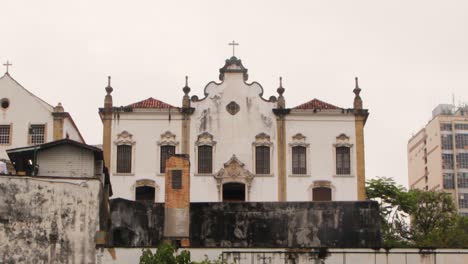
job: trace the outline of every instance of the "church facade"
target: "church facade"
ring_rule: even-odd
[[[265,97],[263,88],[258,82],[248,82],[248,71],[239,59],[234,56],[225,61],[225,65],[220,69],[219,82],[208,82],[202,96],[191,95],[187,82],[183,90],[182,106],[174,106],[153,98],[118,107],[113,105],[110,77],[103,108],[98,109],[103,123],[103,144],[104,158],[110,173],[115,198],[164,202],[166,161],[172,154],[188,154],[190,159],[190,202],[246,201],[323,201],[327,200],[346,201],[365,199],[364,138],[363,130],[369,111],[363,109],[356,78],[353,108],[343,108],[315,99],[292,108],[287,108],[283,94],[285,90],[280,82],[277,96]]]

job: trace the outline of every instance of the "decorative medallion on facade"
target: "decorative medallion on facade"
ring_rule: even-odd
[[[261,134],[257,134],[255,138],[255,142],[253,142],[253,145],[256,146],[272,146],[273,144],[270,140],[270,136],[264,133],[259,133]]]
[[[350,139],[346,134],[342,133],[336,137],[336,144],[335,142],[334,147],[351,147],[354,145],[350,143]]]
[[[122,131],[121,133],[117,135],[117,140],[113,142],[117,145],[134,145],[135,143],[135,141],[133,139],[133,135],[131,134],[127,131]]]
[[[170,145],[177,146],[179,143],[180,142],[176,141],[176,135],[170,132],[171,131],[166,131],[165,133],[161,134],[161,140],[157,142],[159,146],[160,145]]]
[[[303,134],[299,133],[297,133],[292,137],[292,141],[289,145],[292,147],[298,146],[307,147],[310,145],[307,143],[306,142],[306,138]]]
[[[203,145],[214,146],[216,143],[217,142],[213,140],[213,135],[207,132],[205,132],[199,135],[197,140],[195,143],[195,145],[199,146]]]
[[[238,113],[240,109],[239,105],[236,102],[232,101],[226,106],[226,110],[232,115],[234,115]]]

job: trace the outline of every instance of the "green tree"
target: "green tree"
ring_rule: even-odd
[[[158,246],[156,253],[153,253],[150,249],[146,249],[142,250],[142,254],[140,257],[140,264],[224,264],[220,259],[213,261],[209,260],[207,256],[202,262],[191,262],[190,251],[183,250],[178,254],[174,246],[167,243],[163,243]]]
[[[389,178],[376,178],[368,181],[366,185],[366,191],[369,198],[378,202],[380,207],[381,227],[385,247],[468,247],[468,220],[464,217],[458,216],[451,195],[447,193],[438,191],[407,190],[403,187],[395,183],[393,179]]]

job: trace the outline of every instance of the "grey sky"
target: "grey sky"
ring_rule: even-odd
[[[181,104],[184,75],[190,75],[189,84],[193,94],[201,95],[203,87],[210,81],[218,79],[218,70],[232,53],[231,47],[226,44],[234,39],[240,43],[236,53],[249,70],[249,81],[257,81],[263,85],[266,97],[276,94],[279,75],[283,76],[287,106],[293,107],[314,97],[345,108],[352,107],[354,82],[354,76],[359,76],[364,105],[371,113],[365,132],[367,177],[390,176],[407,186],[406,144],[412,133],[420,129],[430,118],[432,108],[439,103],[451,102],[453,92],[457,102],[468,101],[468,1],[395,0],[389,1],[366,0],[338,1],[98,1],[42,1],[2,0],[0,14],[1,35],[0,42],[0,59],[3,64],[8,59],[13,62],[10,72],[13,77],[32,92],[54,105],[60,101],[72,115],[88,143],[101,144],[102,126],[96,110],[103,105],[107,75],[112,75],[115,105],[125,105],[151,96],[175,105]]]

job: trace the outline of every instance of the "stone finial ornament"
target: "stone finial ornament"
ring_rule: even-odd
[[[57,105],[57,106],[54,107],[54,112],[64,112],[64,109],[60,101]]]
[[[284,87],[282,85],[282,77],[279,77],[280,86],[279,87],[277,90],[279,96],[277,100],[277,108],[285,108],[285,100],[283,94],[285,91]]]
[[[111,85],[111,76],[108,76],[108,84],[106,88],[105,89],[107,94],[106,94],[104,102],[104,108],[109,110],[112,109],[113,105],[113,102],[111,94],[113,91],[113,89]]]
[[[183,91],[185,95],[188,95],[189,94],[191,90],[189,86],[188,85],[188,76],[185,76],[185,86],[183,87]]]
[[[190,108],[191,104],[189,95],[188,95],[191,90],[189,86],[188,85],[188,76],[185,76],[185,85],[182,90],[183,90],[184,94],[182,104],[183,108]]]
[[[354,87],[353,91],[355,95],[354,102],[353,107],[354,105],[354,109],[363,109],[363,105],[362,100],[360,96],[361,89],[359,87],[358,81],[358,77],[355,77],[355,89]]]
[[[113,88],[111,86],[111,76],[108,76],[108,84],[106,88],[105,89],[108,95],[109,95],[113,92]]]

